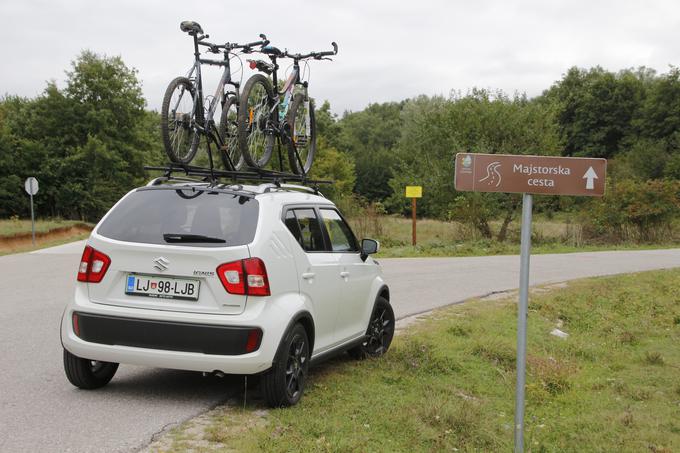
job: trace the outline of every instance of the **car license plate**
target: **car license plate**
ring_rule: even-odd
[[[200,281],[196,279],[185,279],[172,277],[132,274],[128,274],[126,281],[125,294],[130,295],[169,299],[189,300],[194,301],[198,300]]]

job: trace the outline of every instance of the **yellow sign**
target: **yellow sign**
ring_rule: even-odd
[[[405,197],[410,198],[422,198],[422,186],[406,186],[405,193]]]

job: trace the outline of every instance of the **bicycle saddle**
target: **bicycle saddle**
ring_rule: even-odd
[[[204,33],[201,27],[197,22],[191,21],[183,21],[180,25],[180,30],[191,34],[202,34]]]
[[[281,56],[282,52],[277,48],[273,46],[264,46],[266,47],[262,47],[261,52],[265,54],[277,56]]]

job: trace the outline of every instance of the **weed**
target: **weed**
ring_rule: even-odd
[[[470,333],[470,331],[469,327],[465,327],[459,324],[455,324],[446,329],[448,334],[458,337],[469,337]]]
[[[564,393],[571,388],[570,375],[576,372],[575,367],[566,361],[559,361],[552,357],[544,358],[536,356],[529,356],[528,361],[528,372],[542,387],[549,395],[554,396]]]
[[[394,357],[406,370],[431,374],[446,374],[460,370],[460,365],[454,361],[436,352],[433,345],[419,339],[409,339],[402,345],[397,345],[392,353]]]
[[[662,354],[658,352],[654,351],[647,351],[645,354],[645,362],[650,365],[656,365],[660,366],[664,365],[664,360]]]
[[[638,401],[645,401],[651,398],[651,392],[647,389],[643,388],[636,388],[630,392],[630,396],[633,400]]]
[[[445,447],[447,443],[451,443],[459,449],[466,450],[477,450],[481,447],[488,449],[498,445],[493,437],[477,428],[484,422],[484,416],[478,405],[468,400],[446,400],[440,403],[419,408],[418,415],[422,421],[436,432],[443,434],[434,443],[439,447]]]
[[[629,427],[629,428],[633,426],[634,421],[633,419],[633,415],[630,411],[626,411],[621,417],[621,422],[624,426]]]
[[[619,341],[621,344],[630,345],[632,346],[637,345],[639,341],[637,337],[634,333],[627,331],[623,331],[619,336]]]
[[[472,353],[489,361],[496,366],[499,366],[507,370],[514,369],[516,361],[516,352],[514,348],[508,344],[497,340],[488,342],[476,344],[472,349]]]

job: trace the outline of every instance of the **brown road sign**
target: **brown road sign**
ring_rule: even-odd
[[[606,167],[607,159],[512,155],[492,154],[458,153],[455,160],[455,187],[456,191],[505,192],[556,195],[603,196],[605,188]]]

